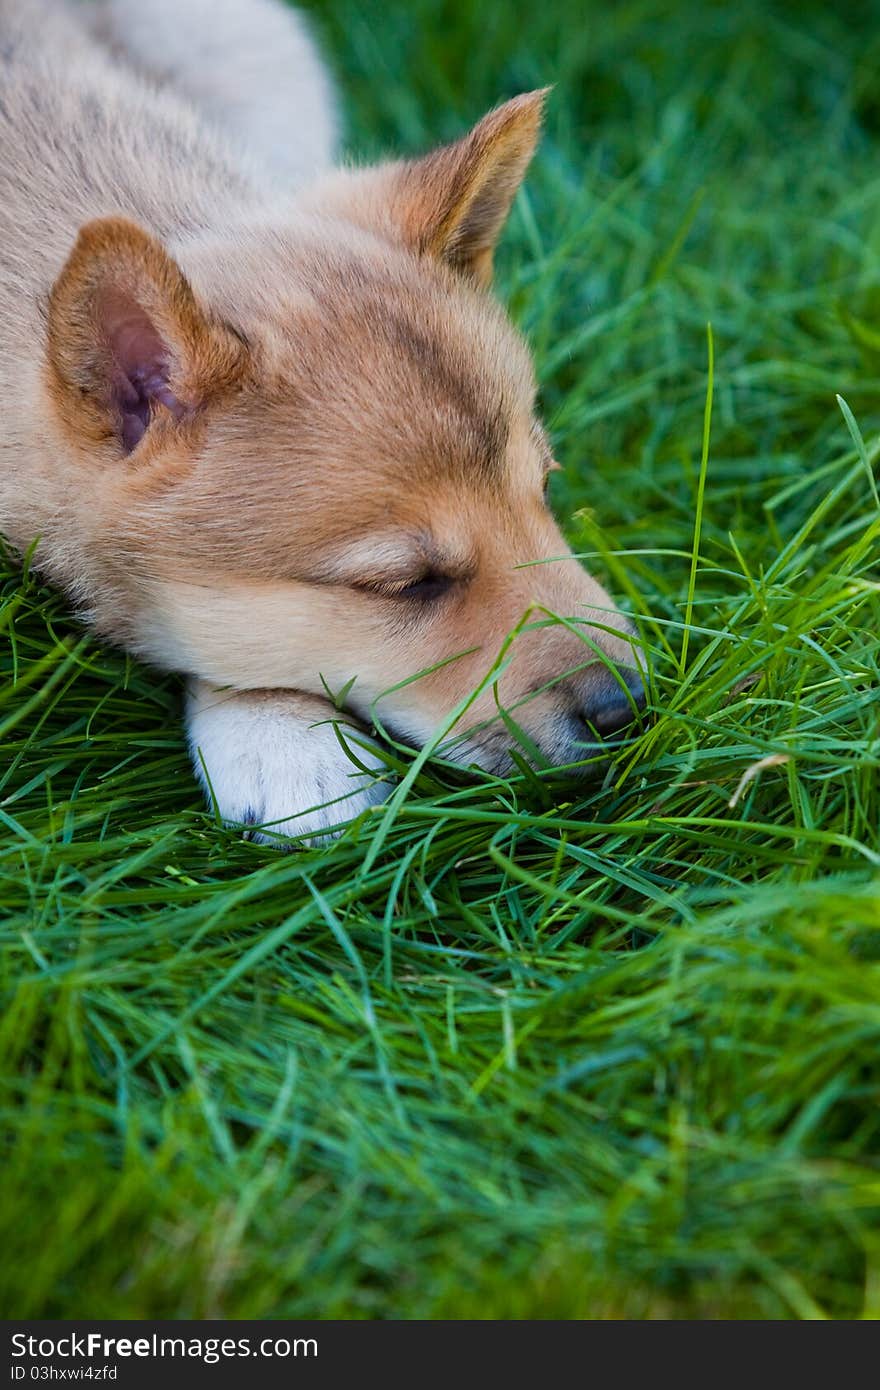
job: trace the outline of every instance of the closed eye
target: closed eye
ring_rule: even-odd
[[[437,572],[431,572],[423,576],[397,588],[390,592],[390,596],[394,598],[425,603],[436,601],[448,594],[454,586],[456,582],[454,578],[448,575]]]
[[[431,571],[411,580],[364,580],[352,583],[351,588],[389,600],[400,600],[426,604],[438,601],[446,596],[460,583],[465,576],[458,577],[437,571]]]

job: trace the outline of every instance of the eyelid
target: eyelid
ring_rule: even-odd
[[[441,598],[461,581],[461,577],[427,570],[422,574],[403,581],[368,586],[371,591],[387,598],[420,600],[427,601],[433,598]]]
[[[373,592],[408,583],[412,578],[428,568],[428,561],[420,546],[404,534],[390,532],[387,536],[379,534],[340,543],[335,551],[325,552],[320,568],[313,576],[315,581]]]
[[[475,556],[458,553],[453,549],[441,550],[425,532],[408,538],[403,535],[389,534],[388,538],[365,538],[343,550],[324,582],[344,585],[352,590],[390,599],[404,596],[409,591],[434,580],[437,591],[467,582],[475,573],[477,562]],[[411,539],[411,550],[406,544],[406,539]]]
[[[412,586],[428,576],[419,576],[396,579],[378,579],[356,584],[352,586],[386,598],[395,598],[399,596]]]
[[[347,587],[355,590],[387,597],[393,597],[415,581],[410,576],[398,579],[380,575],[347,580]]]

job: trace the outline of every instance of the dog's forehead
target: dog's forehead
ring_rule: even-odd
[[[297,321],[278,371],[281,410],[294,408],[314,448],[333,453],[355,447],[376,462],[403,463],[410,469],[503,472],[510,455],[509,440],[530,419],[535,391],[532,367],[525,345],[491,297],[459,282],[456,277],[405,263],[371,265],[355,259],[339,261],[311,277],[311,309]]]

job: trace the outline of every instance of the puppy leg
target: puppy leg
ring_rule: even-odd
[[[144,74],[173,88],[243,147],[276,183],[290,189],[331,165],[335,156],[338,136],[337,104],[331,79],[302,16],[279,0],[117,0],[92,0],[80,10],[94,33]]]
[[[330,830],[388,797],[390,784],[360,770],[343,749],[334,724],[360,764],[381,771],[383,766],[370,750],[369,742],[324,699],[286,691],[225,691],[200,680],[193,680],[188,687],[186,706],[187,736],[197,775],[225,821],[259,827],[252,837],[266,843],[279,843],[278,836],[307,834],[313,844]]]

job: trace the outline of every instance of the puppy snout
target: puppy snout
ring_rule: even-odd
[[[583,701],[581,714],[588,727],[602,739],[614,736],[628,726],[644,711],[647,701],[643,680],[639,672],[632,668],[618,668],[617,675],[611,670],[603,670],[600,680],[591,686]]]

